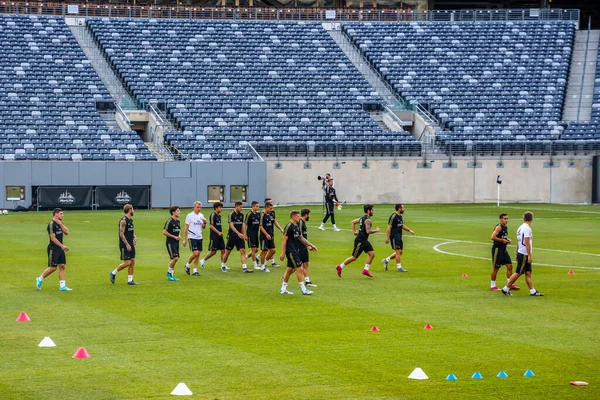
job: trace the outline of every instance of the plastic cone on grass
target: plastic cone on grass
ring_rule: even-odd
[[[528,369],[527,372],[526,370],[523,376],[530,377],[535,377],[535,375],[532,370]]]
[[[380,330],[377,326],[373,326],[370,330],[372,332],[379,332]]]
[[[446,379],[446,380],[451,381],[456,381],[458,378],[453,374],[449,374]]]
[[[483,377],[480,372],[475,372],[472,376],[473,379],[483,379]]]
[[[185,383],[181,382],[175,388],[171,393],[171,395],[182,396],[188,396],[193,394],[189,388],[187,387]]]
[[[421,368],[418,367],[413,370],[413,372],[407,377],[410,379],[420,380],[424,380],[428,379],[428,377]]]
[[[427,323],[424,327],[424,329],[428,330],[433,329],[432,325],[428,323],[428,325]]]
[[[50,337],[44,337],[44,339],[39,343],[38,347],[56,347],[55,343],[53,341]]]
[[[31,321],[29,317],[26,312],[21,312],[17,318],[16,321],[19,322],[29,322]]]
[[[509,376],[505,373],[507,372],[501,371],[497,374],[498,379],[499,378],[506,378]]]
[[[84,347],[80,347],[75,353],[72,357],[73,358],[91,358],[90,354],[87,351]]]
[[[574,275],[574,271],[573,270],[569,270],[568,275]]]
[[[468,278],[468,274],[464,273],[462,274],[462,278]]]

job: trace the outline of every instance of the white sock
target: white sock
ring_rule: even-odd
[[[198,271],[198,269],[197,268],[193,268],[193,273],[199,272]]]
[[[65,287],[66,285],[66,281],[64,280],[60,280],[59,283],[60,287]]]
[[[344,263],[341,263],[340,266],[342,269],[346,266],[345,265]]]
[[[508,287],[508,286],[505,285],[502,289],[505,291],[510,290]]]
[[[118,272],[117,268],[116,270],[115,268],[112,272],[113,275],[116,275]]]
[[[281,290],[284,291],[287,289],[287,283],[282,281],[282,285]]]
[[[336,224],[333,224],[333,228],[336,228],[337,230],[337,228]]]
[[[299,282],[299,284],[301,288],[301,289],[303,292],[306,291],[306,287],[304,282]]]
[[[369,264],[365,264],[365,265],[364,269],[367,270],[369,270],[370,266]]]
[[[189,269],[191,267],[189,263],[186,263],[185,267]]]
[[[309,277],[305,277],[305,282],[308,283],[310,282],[310,278]]]
[[[391,260],[391,258],[390,257],[386,257],[385,261],[389,263]]]
[[[492,288],[496,286],[496,281],[491,281],[491,286]]]
[[[321,222],[320,227],[324,227],[324,223],[322,223]]]
[[[402,267],[400,263],[397,263],[397,267],[398,269],[402,269]]]
[[[43,275],[40,275],[38,279],[41,281],[45,280],[44,279]]]
[[[275,259],[273,258],[270,260],[272,265],[275,264]]]
[[[128,275],[128,282],[132,282],[133,280],[133,275]]]
[[[533,289],[530,289],[530,294],[532,294],[536,293],[537,290],[535,288],[531,288]]]
[[[510,278],[507,278],[507,284],[510,280]]]
[[[174,269],[169,267],[168,269],[168,273],[173,274],[174,273]]]
[[[247,269],[247,264],[243,263],[245,264],[242,264],[242,268],[245,269]]]
[[[265,269],[266,267],[266,263],[261,265],[261,269]]]
[[[226,264],[222,262],[221,265],[222,267],[226,267]]]

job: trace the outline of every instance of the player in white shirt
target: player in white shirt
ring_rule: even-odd
[[[206,220],[202,213],[200,212],[202,208],[202,203],[199,201],[195,201],[193,211],[186,216],[183,240],[183,246],[186,247],[189,238],[190,249],[192,253],[189,258],[185,266],[185,271],[189,276],[192,262],[194,263],[192,276],[200,276],[198,270],[198,266],[202,249],[202,230],[206,225]]]
[[[529,212],[524,212],[523,219],[524,223],[517,229],[517,242],[518,246],[517,255],[517,267],[516,272],[510,278],[506,285],[502,289],[502,293],[507,296],[512,296],[512,294],[509,287],[514,284],[519,277],[524,273],[526,277],[526,282],[530,290],[530,296],[543,296],[543,294],[537,291],[534,287],[531,276],[532,270],[532,233],[531,224],[534,218],[533,213]]]

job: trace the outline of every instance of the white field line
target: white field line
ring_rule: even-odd
[[[445,242],[433,246],[433,250],[439,253],[449,255],[462,257],[476,259],[485,260],[489,261],[491,259],[477,256],[465,255],[466,254],[455,253],[444,251],[439,249],[440,246],[451,244],[465,242],[463,241],[449,241]],[[569,266],[549,264],[537,263],[534,262],[534,265],[553,267],[562,268],[577,269],[600,270],[600,268],[591,267],[575,266]],[[471,241],[467,243],[472,243]]]

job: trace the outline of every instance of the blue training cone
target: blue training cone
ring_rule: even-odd
[[[450,381],[454,381],[458,379],[454,374],[449,374],[446,379],[446,380]]]
[[[504,371],[500,371],[497,375],[498,378],[507,378],[508,376]]]
[[[535,377],[535,375],[532,370],[528,369],[524,374],[523,376],[530,377]]]
[[[472,377],[474,379],[483,379],[483,377],[480,372],[475,372]]]

